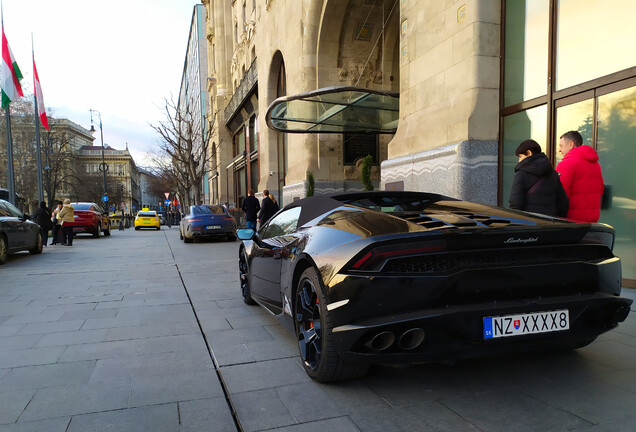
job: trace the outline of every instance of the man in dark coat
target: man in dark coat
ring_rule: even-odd
[[[546,155],[542,153],[540,145],[535,140],[526,140],[519,145],[515,153],[519,157],[519,162],[516,166],[509,202],[510,208],[553,216],[566,217],[568,210],[568,198],[556,172]]]
[[[263,199],[261,203],[261,210],[258,219],[261,227],[264,226],[267,221],[278,211],[278,207],[269,196],[269,190],[263,190]]]
[[[246,223],[247,228],[251,228],[256,230],[257,216],[260,209],[260,204],[258,200],[254,195],[255,194],[254,190],[250,189],[249,188],[248,195],[243,202],[242,209],[245,213]]]
[[[51,219],[52,217],[51,213],[47,207],[46,202],[42,201],[39,208],[34,212],[33,218],[36,223],[41,227],[42,233],[42,237],[43,245],[46,247],[48,243],[48,231],[51,229],[53,224]]]

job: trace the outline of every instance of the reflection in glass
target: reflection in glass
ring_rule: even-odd
[[[611,200],[607,208],[602,209],[600,221],[611,225],[616,229],[615,254],[622,259],[623,278],[636,279],[636,177],[633,172],[636,159],[636,87],[627,89],[606,95],[598,98],[598,137],[597,146],[605,184],[611,194]]]
[[[549,19],[549,0],[507,0],[506,5],[504,87],[504,104],[507,106],[544,95],[547,91]]]
[[[514,169],[518,161],[515,151],[519,144],[524,140],[531,139],[537,141],[545,152],[546,146],[547,128],[546,124],[547,114],[547,107],[544,105],[532,109],[511,115],[504,118],[503,127],[503,155],[502,192],[502,206],[508,206],[510,192],[514,175]]]
[[[555,154],[557,163],[561,161],[564,156],[558,150],[559,137],[570,130],[577,130],[582,136],[584,145],[593,146],[593,118],[594,100],[590,99],[576,103],[557,108],[556,113],[556,119]]]
[[[631,48],[636,45],[636,27],[633,22],[636,15],[636,3],[632,0],[612,0],[611,3],[597,0],[559,0],[558,5],[556,80],[556,90],[562,89],[631,67],[636,66],[636,51]]]

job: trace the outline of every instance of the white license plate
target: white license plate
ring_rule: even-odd
[[[492,317],[486,317],[483,319],[484,329],[484,339],[489,339],[514,336],[569,330],[569,311],[566,309],[560,310],[539,312],[511,315]]]
[[[219,229],[222,227],[219,225],[208,225],[210,226],[206,226],[206,229],[212,230],[213,229]]]

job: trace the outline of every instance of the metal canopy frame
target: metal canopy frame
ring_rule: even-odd
[[[396,132],[399,116],[399,92],[373,90],[355,87],[328,87],[294,95],[281,97],[272,102],[268,108],[266,115],[266,121],[269,128],[282,132],[289,133],[351,133],[392,134]]]

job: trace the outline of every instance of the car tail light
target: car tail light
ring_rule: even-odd
[[[383,266],[386,261],[397,258],[408,257],[446,250],[446,242],[442,240],[431,242],[407,244],[398,244],[376,247],[365,253],[351,266],[351,270],[366,271],[379,271]]]
[[[201,218],[194,218],[196,219],[191,219],[188,221],[193,222],[199,222],[204,220]]]
[[[232,217],[226,217],[222,219],[225,221],[234,221],[234,218]]]
[[[607,247],[611,250],[613,249],[614,241],[614,233],[610,232],[602,231],[591,231],[587,233],[580,242],[586,244],[601,244]]]

